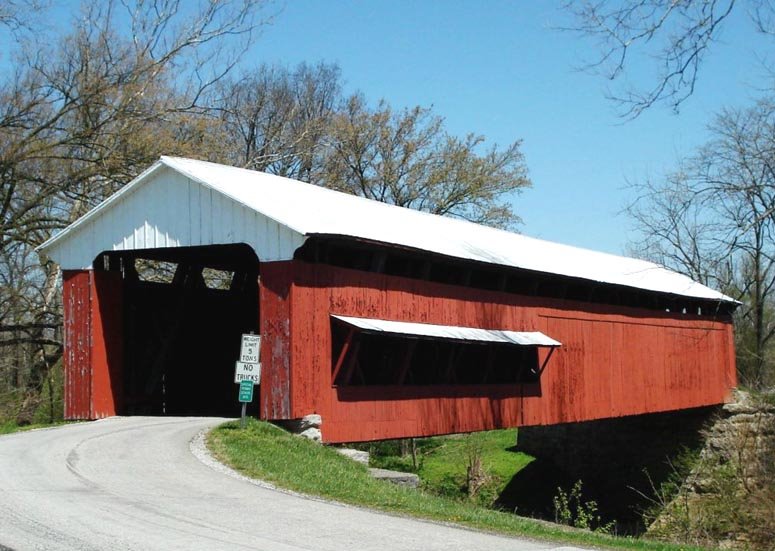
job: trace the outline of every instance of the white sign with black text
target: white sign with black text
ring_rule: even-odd
[[[259,363],[236,362],[235,378],[233,382],[238,383],[242,381],[251,381],[255,384],[260,384],[261,368],[261,364]]]
[[[259,363],[260,343],[261,339],[260,335],[248,334],[243,334],[242,336],[239,361],[244,363],[253,364]]]

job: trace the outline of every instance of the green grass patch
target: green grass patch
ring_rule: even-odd
[[[0,435],[42,428],[47,428],[62,425],[68,423],[65,421],[59,421],[52,423],[36,423],[25,425],[19,425],[13,421],[6,421],[4,422],[0,422]]]
[[[488,483],[479,491],[479,504],[489,505],[502,494],[513,477],[533,460],[531,456],[515,450],[516,429],[490,431],[458,436],[416,439],[417,457],[417,468],[415,469],[411,455],[401,455],[398,444],[390,442],[368,445],[372,466],[417,473],[421,478],[424,489],[436,494],[454,498],[467,498],[466,487],[466,468],[469,455],[474,449],[480,456],[488,477]]]
[[[485,508],[474,503],[430,494],[424,491],[407,489],[373,479],[368,474],[366,467],[343,457],[334,450],[292,435],[270,424],[250,419],[245,429],[239,429],[239,422],[229,422],[213,430],[208,436],[208,445],[215,457],[247,476],[267,481],[286,489],[360,506],[437,521],[454,523],[471,528],[508,535],[550,540],[589,546],[650,551],[671,551],[700,549],[695,547],[673,545],[644,539],[622,538],[573,529]],[[437,472],[444,473],[440,466]]]

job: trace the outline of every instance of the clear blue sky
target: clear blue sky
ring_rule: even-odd
[[[624,253],[631,223],[619,211],[634,195],[627,183],[658,177],[677,165],[677,160],[707,140],[706,126],[716,111],[725,106],[744,106],[759,94],[754,85],[766,82],[757,56],[773,44],[753,34],[742,5],[703,69],[699,89],[677,116],[663,106],[649,111],[635,121],[625,122],[616,116],[616,107],[605,99],[606,81],[574,69],[596,53],[591,44],[554,28],[570,22],[557,3],[512,1],[335,1],[291,0],[264,31],[250,54],[255,63],[337,62],[349,91],[362,90],[371,101],[383,98],[395,106],[432,105],[436,113],[445,117],[449,130],[457,134],[476,132],[501,145],[521,138],[534,187],[514,198],[515,211],[524,219],[523,234],[613,253]],[[635,67],[634,78],[646,76],[642,67]]]
[[[753,33],[744,2],[727,23],[721,43],[715,45],[702,71],[698,90],[677,116],[664,107],[653,108],[634,121],[618,119],[615,105],[605,99],[606,81],[575,69],[597,53],[591,44],[572,34],[554,30],[572,21],[557,1],[453,0],[279,0],[271,9],[279,12],[264,30],[240,67],[242,71],[261,63],[336,62],[341,68],[347,92],[361,90],[372,103],[383,98],[396,107],[430,106],[445,119],[450,132],[461,135],[472,132],[486,136],[489,142],[505,145],[520,139],[534,187],[513,198],[514,209],[523,219],[522,232],[539,238],[615,253],[624,253],[631,234],[629,220],[620,211],[636,194],[627,182],[638,184],[648,178],[657,179],[709,138],[705,127],[722,107],[746,106],[762,93],[757,87],[772,83],[773,75],[765,75],[760,58],[771,49],[775,41]],[[53,0],[61,18],[54,27],[76,12],[71,0]],[[9,71],[7,52],[11,36],[0,36],[0,66]],[[646,66],[631,66],[633,79],[647,79]]]

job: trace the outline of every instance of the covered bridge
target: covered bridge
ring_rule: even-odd
[[[92,419],[119,414],[236,415],[239,409],[233,380],[241,333],[261,334],[262,381],[253,413],[271,421],[320,414],[325,442],[358,441],[579,421],[700,407],[725,402],[736,382],[731,314],[737,302],[684,276],[648,262],[556,244],[463,221],[405,209],[258,172],[187,159],[164,157],[131,183],[39,248],[63,269],[65,341],[65,416],[70,419]]]

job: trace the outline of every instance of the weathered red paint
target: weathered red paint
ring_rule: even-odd
[[[266,419],[291,419],[291,366],[290,349],[291,337],[290,310],[292,274],[292,264],[286,262],[262,263],[259,288],[260,300],[260,329],[262,337],[261,355],[262,373],[262,383],[260,387],[260,398],[261,418]]]
[[[262,375],[260,414],[265,419],[290,419],[317,412],[323,416],[323,438],[330,443],[474,431],[503,427],[551,424],[691,408],[725,402],[736,381],[732,327],[730,320],[496,292],[294,261],[261,264],[259,289]],[[435,388],[403,386],[334,388],[331,373],[340,357],[332,358],[330,314],[486,328],[541,331],[563,343],[549,361],[538,384]],[[64,273],[65,327],[65,412],[68,419],[98,418],[122,412],[122,283],[119,272],[68,271]],[[547,359],[548,350],[539,351],[539,365]]]
[[[116,415],[121,411],[123,392],[123,370],[123,298],[121,272],[91,271],[91,325],[92,332],[91,343],[92,394],[91,418],[96,419]]]
[[[121,396],[122,337],[121,286],[120,273],[84,271],[63,271],[64,325],[64,414],[66,419],[95,419],[117,414],[117,401]]]
[[[91,332],[90,297],[90,278],[89,271],[63,271],[64,333],[64,355],[63,359],[64,375],[64,414],[66,419],[89,419],[91,412],[91,349],[89,340]]]
[[[290,278],[283,288],[289,290],[290,335],[280,335],[283,348],[290,345],[290,418],[318,412],[323,418],[323,438],[329,442],[356,441],[484,430],[500,427],[551,424],[681,409],[723,403],[736,383],[731,321],[641,309],[515,295],[293,261],[272,264],[273,276]],[[476,391],[450,387],[443,393],[407,387],[366,387],[339,389],[332,387],[330,314],[499,329],[542,331],[563,343],[548,363],[539,385],[478,387]],[[283,322],[279,319],[268,321],[270,313],[262,310],[263,328]],[[270,344],[277,333],[264,335],[270,348],[281,345]],[[548,352],[542,350],[539,360],[542,364]],[[287,383],[280,377],[286,393]]]

